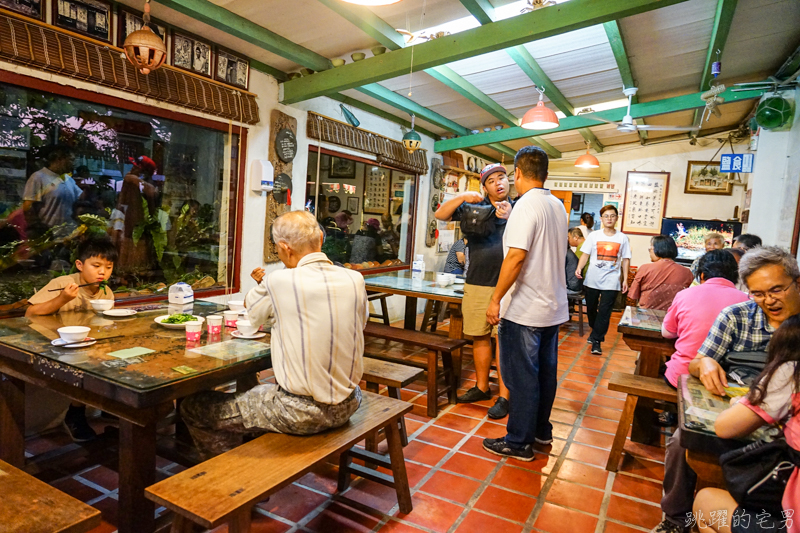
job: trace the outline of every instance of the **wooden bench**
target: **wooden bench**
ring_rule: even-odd
[[[379,386],[383,385],[387,387],[389,397],[400,400],[400,389],[414,382],[423,374],[423,370],[416,367],[372,358],[366,356],[363,360],[363,373],[362,378],[366,383],[367,391],[378,394]],[[366,450],[376,453],[378,444],[385,435],[385,431],[381,430],[366,438]],[[404,447],[408,444],[407,434],[404,417],[400,416],[399,421],[399,426],[401,442]]]
[[[191,533],[194,523],[210,529],[227,522],[229,533],[244,533],[249,531],[252,506],[303,476],[315,466],[340,452],[339,489],[345,491],[354,472],[396,489],[400,512],[410,513],[412,504],[397,421],[412,408],[411,404],[364,391],[361,406],[344,426],[311,436],[299,436],[269,433],[146,488],[146,497],[175,512],[172,533]],[[380,428],[385,428],[389,445],[389,458],[351,447]],[[392,476],[350,463],[353,457],[371,461],[391,468]]]
[[[453,339],[430,333],[421,332],[382,325],[374,322],[368,322],[364,331],[365,336],[374,337],[422,347],[428,350],[427,363],[406,360],[380,354],[364,353],[367,357],[405,364],[425,369],[427,373],[427,415],[435,418],[438,414],[438,396],[447,392],[449,403],[456,403],[456,394],[460,382],[461,366],[461,348],[468,342],[463,339]],[[441,374],[444,379],[445,385],[440,391],[438,383]],[[442,361],[442,373],[439,372],[438,360],[441,353]]]
[[[0,531],[7,533],[83,533],[98,527],[101,522],[101,512],[4,462],[0,461],[0,511]]]
[[[654,378],[619,372],[614,372],[609,382],[608,389],[614,391],[627,393],[627,397],[610,453],[606,467],[608,471],[616,472],[619,466],[619,462],[632,421],[637,402],[639,397],[670,402],[677,402],[677,392],[661,378]]]
[[[368,301],[380,301],[381,313],[370,313],[369,318],[376,318],[382,320],[385,325],[389,325],[390,321],[387,300],[390,294],[378,292],[368,292]]]

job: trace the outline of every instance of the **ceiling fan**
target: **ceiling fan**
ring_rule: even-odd
[[[696,131],[701,128],[698,126],[674,126],[637,124],[633,122],[633,118],[631,114],[632,97],[638,92],[638,88],[632,87],[630,88],[624,88],[623,92],[628,98],[627,112],[621,122],[616,122],[608,120],[590,113],[582,116],[592,116],[592,119],[616,125],[618,131],[625,133],[635,133],[640,130],[651,131]]]

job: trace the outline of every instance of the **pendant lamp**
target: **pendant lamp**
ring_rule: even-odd
[[[143,21],[143,25],[141,29],[133,32],[126,38],[123,44],[123,48],[128,59],[142,74],[146,75],[162,66],[166,58],[166,47],[162,39],[157,35],[153,31],[150,27],[150,5],[149,0],[147,0],[144,7]]]
[[[421,145],[421,137],[414,129],[415,115],[411,114],[411,130],[404,135],[402,141],[403,145],[409,153],[413,153],[419,149]]]
[[[346,3],[367,6],[381,6],[393,4],[397,3],[402,0],[342,0]]]
[[[535,87],[539,94],[539,100],[536,106],[527,111],[523,117],[521,124],[522,128],[533,130],[543,130],[555,128],[559,126],[559,120],[555,112],[545,106],[543,102],[544,88]]]
[[[574,166],[587,169],[595,168],[599,168],[600,164],[598,159],[593,155],[589,153],[589,142],[586,142],[586,153],[578,158],[575,162]]]

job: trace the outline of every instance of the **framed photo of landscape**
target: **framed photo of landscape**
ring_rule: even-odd
[[[212,77],[213,55],[211,44],[196,38],[190,35],[173,31],[172,40],[172,62],[173,66],[208,77]]]
[[[112,4],[103,0],[53,0],[52,4],[53,14],[53,24],[58,27],[72,31],[104,42],[111,43]]]
[[[684,193],[689,194],[732,195],[733,185],[730,181],[725,181],[730,177],[730,173],[724,173],[720,172],[720,161],[689,161],[687,171]]]
[[[39,20],[43,20],[44,11],[43,4],[43,0],[0,0],[0,8],[7,9],[16,13]]]
[[[249,60],[223,49],[218,48],[216,58],[215,79],[222,82],[247,90],[249,82]]]
[[[120,6],[118,14],[118,20],[117,45],[121,48],[127,37],[132,33],[141,29],[144,25],[144,21],[141,14],[134,12]],[[151,28],[167,45],[167,29],[166,25],[151,18]]]

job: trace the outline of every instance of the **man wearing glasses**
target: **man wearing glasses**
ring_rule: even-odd
[[[746,283],[750,293],[750,300],[724,308],[716,319],[697,355],[690,364],[689,372],[700,380],[709,391],[720,396],[725,396],[724,388],[728,385],[726,373],[720,363],[729,352],[764,352],[775,330],[788,318],[800,312],[800,269],[795,258],[778,247],[753,248],[742,257],[739,266],[740,277]],[[651,531],[655,533],[682,533],[690,530],[686,520],[692,511],[692,503],[697,476],[686,462],[685,450],[680,444],[680,428],[678,428],[668,442],[665,461],[664,495],[660,503],[666,519]]]

